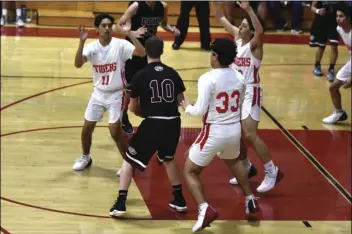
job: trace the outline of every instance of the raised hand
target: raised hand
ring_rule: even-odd
[[[80,40],[85,41],[87,39],[88,35],[88,31],[87,28],[86,30],[84,26],[80,25],[78,28],[79,36]]]
[[[246,11],[247,11],[251,8],[248,1],[240,1],[242,2],[238,1],[237,2],[236,1],[237,5],[241,6],[240,7]]]
[[[218,19],[219,19],[224,16],[223,9],[222,11],[223,7],[223,3],[221,2],[212,2],[210,3],[214,12],[215,17]]]
[[[135,37],[138,38],[143,38],[145,35],[147,31],[147,27],[145,26],[141,26],[143,27],[137,28],[139,29],[133,32]]]

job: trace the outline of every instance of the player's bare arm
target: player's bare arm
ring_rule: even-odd
[[[139,103],[138,99],[140,98],[130,98],[129,110],[137,116],[142,117],[143,117]]]
[[[129,31],[128,36],[131,40],[134,46],[135,46],[135,50],[133,51],[133,55],[136,56],[142,57],[146,55],[145,49],[140,42],[136,37],[133,31]]]
[[[183,91],[181,94],[180,92],[177,96],[178,102],[180,107],[181,105],[182,107],[182,103],[184,102],[185,99]]]
[[[222,9],[223,3],[219,2],[211,2],[211,5],[213,10],[216,17],[227,31],[234,37],[236,41],[238,39],[239,29],[239,28],[231,24],[226,17],[225,17]]]
[[[317,1],[312,1],[311,7],[311,11],[316,14],[318,14],[322,16],[326,14],[326,10],[323,8],[319,9],[318,7],[317,9]]]
[[[237,3],[242,9],[246,11],[252,22],[254,29],[254,35],[250,42],[251,44],[251,50],[255,58],[259,59],[257,60],[262,60],[263,56],[263,46],[264,30],[262,25],[257,16],[247,1],[246,2],[242,1],[243,2],[237,2]]]
[[[80,40],[79,41],[79,45],[76,53],[75,60],[75,67],[77,68],[81,68],[86,61],[87,63],[87,59],[83,54],[83,50],[85,42],[88,36],[88,30],[86,30],[84,26],[80,25],[78,28],[79,36]]]
[[[165,2],[160,2],[163,4],[164,10],[164,16],[160,26],[166,31],[172,33],[176,36],[179,36],[180,34],[180,30],[175,27],[171,26],[168,22],[168,4]]]
[[[130,29],[130,24],[131,26],[130,20],[131,22],[132,17],[136,15],[138,8],[139,5],[138,2],[133,2],[135,3],[131,4],[124,14],[122,15],[117,24],[114,24],[113,28],[113,32],[114,32],[120,35],[127,36],[128,36]],[[147,29],[142,29],[145,27],[143,27],[135,31],[133,31],[135,35],[137,38],[141,37],[145,34],[146,30]]]

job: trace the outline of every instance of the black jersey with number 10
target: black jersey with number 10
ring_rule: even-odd
[[[184,83],[178,73],[172,68],[160,62],[154,62],[149,64],[132,77],[131,92],[131,98],[139,98],[141,110],[144,117],[150,117],[154,116],[163,117],[171,117],[180,116],[178,109],[178,102],[177,95],[185,91]]]

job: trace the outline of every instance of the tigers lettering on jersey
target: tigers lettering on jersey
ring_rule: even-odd
[[[115,61],[115,63],[100,65],[93,65],[93,68],[94,66],[96,72],[99,73],[104,73],[116,71],[117,66]]]
[[[251,59],[250,57],[246,58],[242,58],[236,57],[235,59],[235,63],[237,66],[244,67],[249,67],[251,63]]]

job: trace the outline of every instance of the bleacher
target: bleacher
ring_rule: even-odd
[[[41,26],[52,26],[71,27],[75,27],[80,24],[89,27],[93,27],[94,16],[102,12],[110,13],[112,15],[117,19],[122,15],[127,8],[129,2],[103,2],[99,1],[81,2],[60,2],[38,1],[26,2],[28,8],[37,10],[37,24]],[[309,30],[314,16],[309,7],[303,7],[302,15],[301,28],[304,30]],[[170,24],[175,25],[180,11],[180,2],[168,2],[169,8],[169,12],[168,16]],[[192,9],[190,16],[190,26],[198,26],[197,18],[195,13],[195,9]],[[236,8],[236,24],[239,24],[241,18],[244,14],[243,9]],[[219,27],[221,26],[211,11],[210,24],[213,27]],[[288,21],[288,25],[290,26],[291,20],[291,13],[289,9],[285,9],[284,16]],[[266,21],[266,29],[275,29],[270,19]]]

